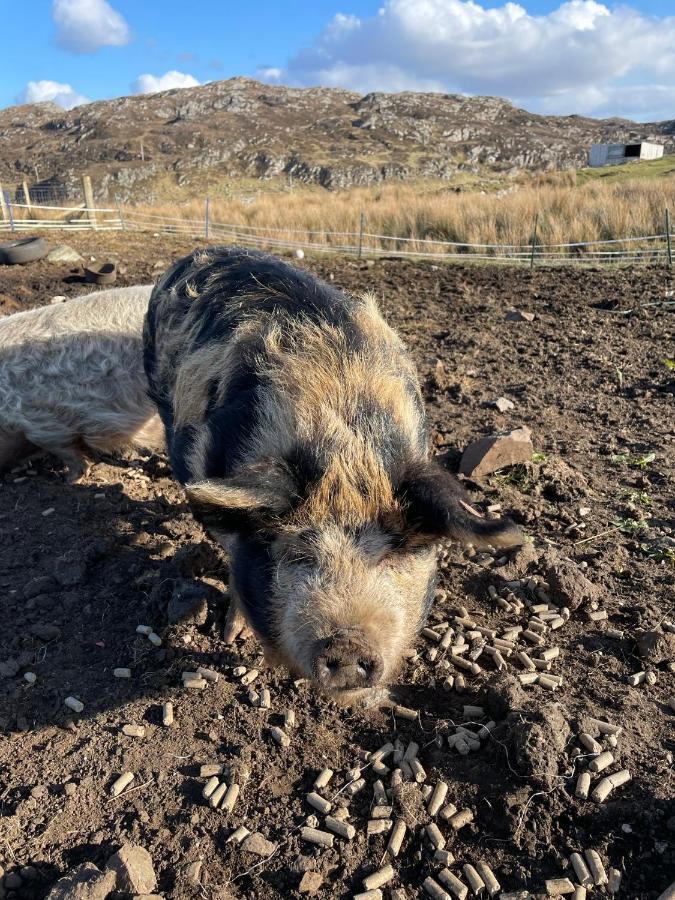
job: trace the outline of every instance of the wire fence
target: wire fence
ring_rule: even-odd
[[[336,253],[365,257],[421,258],[436,261],[459,261],[480,260],[530,265],[564,263],[644,263],[672,265],[672,238],[669,213],[665,213],[663,233],[584,242],[540,243],[537,239],[537,222],[535,218],[531,241],[522,244],[470,243],[429,238],[407,237],[370,232],[365,229],[365,217],[361,213],[359,229],[351,232],[339,232],[292,228],[277,228],[213,221],[207,200],[203,219],[194,219],[158,215],[133,207],[54,206],[10,202],[9,195],[0,193],[0,229],[19,235],[27,231],[60,230],[141,231],[182,236],[268,249]]]

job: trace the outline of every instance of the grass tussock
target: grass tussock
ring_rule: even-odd
[[[293,191],[278,186],[242,183],[240,191],[211,189],[209,239],[227,241],[230,234],[251,232],[274,241],[301,242],[310,245],[356,246],[361,212],[365,218],[364,249],[444,251],[437,242],[520,247],[526,249],[532,240],[534,223],[537,218],[537,244],[543,245],[616,240],[665,233],[665,208],[670,207],[675,221],[675,156],[649,163],[600,169],[532,174],[502,179],[467,179],[460,189],[448,182],[392,182],[331,193],[315,186],[296,186]],[[177,193],[174,202],[121,208],[127,224],[152,229],[201,234],[205,217],[205,198],[187,199]],[[45,218],[64,218],[55,213],[45,213]],[[413,243],[391,240],[395,237],[408,239]],[[81,212],[72,218],[81,220],[86,216]]]
[[[210,222],[249,227],[267,235],[316,243],[354,243],[354,238],[342,238],[338,235],[358,233],[360,213],[364,213],[367,234],[409,238],[416,242],[429,241],[523,246],[531,243],[536,215],[538,244],[550,244],[612,240],[664,233],[665,207],[675,211],[675,177],[605,182],[597,178],[578,185],[575,173],[559,173],[493,192],[465,191],[457,193],[447,185],[394,183],[333,193],[299,189],[288,193],[263,193],[252,199],[210,198]],[[195,200],[178,206],[167,204],[138,211],[200,222],[204,220],[204,200]],[[391,249],[404,249],[391,241],[367,238],[364,244]]]

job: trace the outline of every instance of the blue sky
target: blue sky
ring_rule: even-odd
[[[341,86],[363,93],[372,90],[432,90],[500,95],[536,112],[561,114],[620,115],[642,120],[675,118],[675,0],[629,0],[625,3],[578,0],[371,0],[258,0],[254,3],[196,0],[0,0],[4,35],[0,84],[0,106],[51,98],[66,107],[92,100],[195,84],[244,74],[274,83]]]

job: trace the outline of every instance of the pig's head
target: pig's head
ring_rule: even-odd
[[[434,593],[437,542],[448,537],[476,545],[514,546],[522,542],[518,530],[509,521],[488,522],[473,512],[457,480],[437,465],[422,459],[407,464],[393,476],[374,463],[369,478],[356,478],[348,456],[332,456],[327,464],[307,468],[306,454],[299,465],[297,457],[280,464],[273,460],[246,468],[230,479],[209,479],[186,487],[195,514],[231,554],[231,581],[244,611],[270,656],[310,679],[320,690],[347,698],[361,691],[389,682],[429,611]]]

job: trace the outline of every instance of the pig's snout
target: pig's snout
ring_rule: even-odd
[[[313,673],[316,680],[325,691],[347,691],[368,688],[377,684],[382,676],[384,666],[382,657],[371,645],[361,629],[347,629],[338,632],[318,645],[313,667]]]

